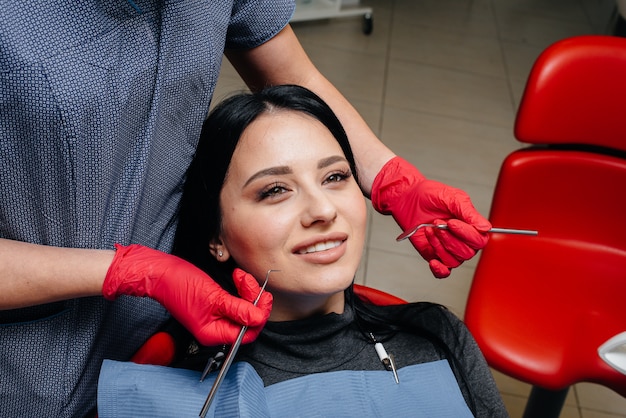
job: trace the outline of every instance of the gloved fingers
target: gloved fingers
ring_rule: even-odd
[[[224,303],[220,303],[218,311],[209,318],[205,326],[198,331],[193,333],[200,344],[207,346],[226,344],[233,344],[237,338],[241,329],[245,324],[248,328],[241,343],[249,343],[255,340],[263,328],[269,317],[273,300],[272,294],[264,292],[258,302],[257,306],[252,305],[252,303],[228,294]]]
[[[436,278],[440,278],[440,279],[448,277],[451,273],[451,270],[439,261],[439,260],[434,259],[429,261],[429,266],[431,271]]]
[[[193,334],[200,344],[209,346],[214,345],[234,343],[243,325],[248,326],[253,331],[244,336],[244,341],[251,342],[256,338],[269,317],[273,299],[270,293],[264,292],[259,299],[257,306],[252,303],[260,293],[260,287],[253,276],[241,270],[236,270],[233,274],[233,280],[242,297],[231,295],[211,280],[205,279],[201,281],[202,290],[190,299],[186,297],[186,303],[174,304],[180,307],[171,313]],[[181,292],[182,294],[189,295],[196,292]],[[180,306],[188,307],[181,310]]]
[[[447,247],[448,246],[458,251],[462,247],[452,241],[458,241],[458,239],[453,237],[448,231],[432,228],[424,228],[425,235],[435,254],[434,258],[439,260],[448,267],[451,268],[459,266],[462,262],[456,254],[450,252]]]
[[[487,232],[479,230],[475,227],[462,221],[455,219],[451,219],[447,221],[448,228],[448,232],[462,240],[466,245],[475,250],[480,250],[487,244],[489,237]]]
[[[220,317],[224,317],[235,323],[239,326],[243,325],[253,327],[265,324],[270,315],[272,297],[270,293],[264,292],[259,301],[259,305],[255,306],[252,303],[241,298],[230,295],[225,296],[225,300],[220,305],[217,312]],[[260,305],[262,299],[264,303]]]
[[[264,325],[270,315],[272,309],[273,301],[273,295],[269,292],[265,291],[261,296],[257,304],[257,308],[263,313],[263,317],[259,325]],[[250,324],[250,326],[256,326],[256,324]]]
[[[444,261],[449,267],[457,267],[457,265],[447,263],[442,254],[450,255],[459,265],[463,262],[471,258],[476,254],[476,250],[466,243],[463,237],[459,237],[448,229],[445,230],[433,228],[433,235],[437,237],[443,251],[438,253],[440,260]],[[467,228],[477,232],[472,226],[466,225]],[[445,223],[442,221],[436,221],[436,224]],[[458,226],[457,220],[454,224]]]
[[[419,230],[410,238],[412,244],[426,261],[439,260],[449,267],[457,267],[464,259],[460,259],[446,248],[446,242],[452,240],[458,240],[445,231],[436,229],[431,227],[427,227]],[[440,220],[436,222],[442,223]],[[438,234],[441,232],[445,232],[442,234]]]
[[[418,251],[423,258],[429,262],[429,266],[434,276],[438,278],[444,278],[450,275],[450,268],[458,267],[463,262],[471,258],[476,254],[476,250],[473,245],[482,245],[481,234],[472,227],[461,221],[455,220],[441,221],[443,220],[435,220],[435,224],[453,223],[453,231],[444,230],[430,227],[423,228],[417,231],[410,239],[413,245]],[[469,235],[471,242],[470,246],[464,242],[462,238],[457,237],[455,232],[460,229],[459,235]],[[470,234],[472,230],[475,235]],[[470,232],[466,231],[470,228]]]
[[[414,247],[424,259],[428,261],[432,259],[436,258],[436,254],[428,240],[425,234],[424,229],[420,229],[413,235],[409,239]]]
[[[259,293],[261,288],[256,279],[251,274],[247,273],[241,269],[235,268],[232,274],[233,281],[237,289],[240,296],[247,301],[252,302],[256,299]]]
[[[468,194],[458,188],[454,196],[456,197],[449,203],[449,208],[454,217],[472,226],[477,230],[481,232],[486,232],[493,227],[491,223],[476,210]]]
[[[247,344],[253,342],[258,336],[262,330],[265,324],[268,319],[271,312],[273,302],[273,298],[272,294],[268,292],[264,292],[259,299],[257,304],[257,308],[260,309],[264,316],[261,322],[257,325],[251,323],[248,328],[241,343]]]
[[[230,345],[234,343],[241,329],[241,325],[239,325],[226,319],[215,319],[197,332],[193,332],[194,336],[201,345],[206,346],[215,346],[225,344]]]
[[[271,294],[266,290],[259,296],[261,289],[261,287],[254,277],[250,274],[238,268],[233,271],[233,280],[238,291],[241,297],[245,300],[253,303],[258,297],[259,299],[255,308],[255,309],[262,313],[262,316],[255,315],[254,317],[247,318],[247,322],[241,324],[248,326],[248,327],[263,326],[269,317],[272,308],[273,298]]]
[[[259,326],[255,327],[249,327],[246,331],[242,340],[242,344],[248,344],[254,342],[259,335],[263,329],[263,326]]]

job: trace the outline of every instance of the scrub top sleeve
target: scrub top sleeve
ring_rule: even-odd
[[[253,0],[249,1],[235,1],[233,7],[232,14],[227,34],[225,49],[247,49],[256,47],[266,42],[272,38],[284,28],[289,22],[295,10],[295,0]]]

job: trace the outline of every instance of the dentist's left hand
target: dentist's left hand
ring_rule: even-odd
[[[269,317],[273,300],[270,293],[264,291],[255,307],[253,303],[261,289],[254,277],[239,269],[234,270],[233,279],[241,297],[232,296],[205,273],[190,263],[178,257],[136,244],[127,246],[116,244],[116,253],[105,278],[102,291],[105,298],[111,301],[120,295],[147,296],[158,301],[186,328],[193,334],[200,344],[207,346],[231,344],[235,341],[243,324],[248,327],[242,343],[248,343],[255,340]]]
[[[430,269],[435,277],[444,278],[450,275],[451,270],[472,257],[488,243],[488,231],[492,224],[475,209],[468,195],[462,190],[426,178],[412,165],[400,157],[395,157],[386,163],[377,175],[372,186],[371,200],[374,208],[382,214],[391,214],[403,230],[425,223],[448,224],[448,230],[429,228],[421,229],[410,238],[412,244],[429,264]]]

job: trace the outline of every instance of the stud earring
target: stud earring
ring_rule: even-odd
[[[220,251],[218,251],[218,257],[221,257],[219,258],[223,257],[223,253],[220,249]]]

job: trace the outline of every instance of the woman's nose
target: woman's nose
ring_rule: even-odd
[[[304,207],[302,219],[302,224],[307,227],[319,223],[325,223],[332,222],[337,216],[337,209],[331,197],[326,194],[323,190],[308,191],[303,203]]]

